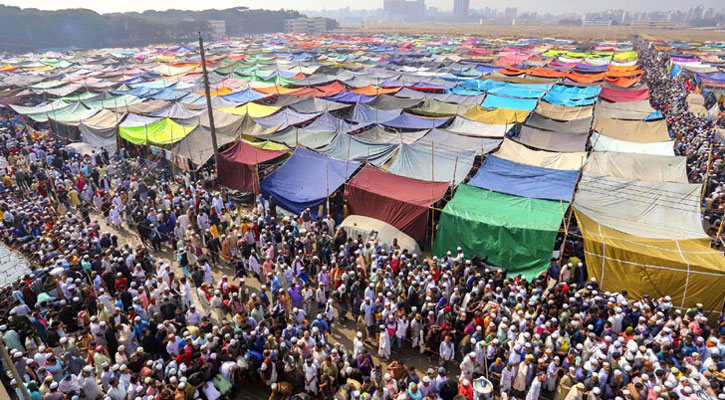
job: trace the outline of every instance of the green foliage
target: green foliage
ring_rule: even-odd
[[[25,9],[0,5],[0,50],[15,53],[23,53],[45,48],[59,48],[76,47],[81,49],[126,46],[140,46],[155,43],[174,43],[195,39],[197,31],[206,32],[210,31],[207,20],[225,20],[227,29],[227,34],[231,36],[282,31],[284,30],[284,20],[301,16],[297,11],[250,10],[244,7],[222,10],[187,11],[183,10],[149,11],[142,13],[119,13],[102,15],[90,10],[82,9],[74,9],[54,11],[43,11],[35,9]]]

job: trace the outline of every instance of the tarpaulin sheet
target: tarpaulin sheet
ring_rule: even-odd
[[[229,113],[237,115],[243,115],[247,114],[253,118],[259,118],[268,116],[276,112],[281,108],[277,107],[260,105],[255,103],[248,103],[244,105],[239,107],[225,108],[219,108],[219,110]]]
[[[200,167],[206,163],[214,154],[208,115],[205,113],[199,117],[199,127],[183,139],[173,145],[172,152],[191,160],[196,168]],[[217,140],[217,145],[220,147],[233,142],[241,137],[245,118],[215,110],[214,113],[215,129]]]
[[[489,95],[494,94],[498,96],[511,98],[524,99],[537,99],[543,96],[549,88],[545,85],[525,85],[509,84],[504,86],[493,88],[488,91]]]
[[[601,152],[595,151],[590,154],[583,170],[590,173],[612,176],[626,179],[655,182],[669,182],[688,183],[687,174],[687,158],[682,156],[666,156],[630,153],[610,152]]]
[[[539,129],[563,133],[578,133],[589,132],[591,127],[592,119],[591,117],[573,120],[564,121],[560,121],[544,117],[536,112],[532,112],[529,118],[524,125]]]
[[[487,263],[505,268],[508,276],[523,275],[529,279],[535,278],[549,267],[552,256],[555,239],[569,203],[564,203],[513,196],[486,190],[467,185],[460,185],[453,198],[446,206],[440,216],[432,254],[442,256],[460,246],[467,257],[488,257]]]
[[[458,151],[414,144],[413,145],[401,144],[392,163],[385,167],[388,171],[399,175],[422,180],[444,182],[451,182],[455,185],[463,181],[472,167],[476,152],[472,150],[464,151]]]
[[[282,143],[289,147],[296,147],[301,146],[312,149],[325,146],[331,142],[338,133],[334,131],[311,131],[301,128],[293,127],[283,131],[263,136],[257,137],[259,139],[270,140],[278,143]]]
[[[561,121],[568,121],[589,118],[592,116],[593,108],[592,106],[584,106],[572,107],[557,105],[545,102],[539,102],[534,111],[543,117]]]
[[[488,95],[482,104],[482,107],[491,109],[502,108],[517,110],[524,110],[529,111],[534,109],[539,101],[538,98],[531,99],[525,98],[515,98],[492,95]]]
[[[347,187],[349,193],[347,197],[351,213],[381,220],[395,227],[415,239],[419,244],[424,245],[428,223],[428,210],[431,205],[441,199],[449,186],[449,182],[436,182],[424,181],[400,176],[383,171],[367,164],[350,182]]]
[[[340,103],[322,99],[314,98],[309,98],[299,102],[297,102],[289,106],[298,112],[305,113],[330,112],[350,107],[350,104]]]
[[[403,109],[413,107],[421,102],[421,99],[411,99],[396,97],[400,95],[400,91],[396,96],[390,95],[381,95],[366,104],[371,107],[382,110],[386,110]]]
[[[125,126],[122,124],[119,128],[119,135],[128,141],[135,144],[151,144],[164,145],[174,143],[182,139],[196,128],[196,126],[187,126],[181,125],[167,118],[165,118],[147,125],[137,126]]]
[[[170,103],[166,101],[160,100],[147,100],[140,103],[131,104],[131,103],[125,104],[118,103],[117,111],[121,111],[129,113],[142,114],[147,114],[167,107]],[[113,107],[106,107],[109,108],[115,108]]]
[[[639,299],[647,295],[656,298],[671,296],[674,306],[684,308],[691,308],[700,302],[706,312],[721,313],[723,305],[723,298],[721,294],[725,291],[725,260],[722,251],[711,249],[708,239],[675,240],[669,239],[649,239],[623,233],[598,223],[581,210],[575,208],[577,220],[584,239],[584,249],[588,276],[597,279],[601,291],[615,292],[628,291],[628,295]]]
[[[390,121],[396,118],[401,114],[402,110],[383,110],[370,107],[364,104],[356,104],[347,118],[355,123],[363,125],[376,124]]]
[[[616,102],[600,101],[596,104],[595,115],[608,118],[628,120],[642,120],[656,112],[651,106],[648,100],[639,100],[641,101],[623,102]]]
[[[406,131],[390,132],[376,125],[369,129],[360,133],[354,135],[355,138],[362,141],[373,143],[384,143],[401,144],[399,143],[411,144],[417,141],[429,132],[429,130],[413,131]]]
[[[80,130],[81,140],[96,148],[105,148],[109,155],[114,155],[117,150],[117,142],[116,138],[117,132],[117,124],[122,120],[123,116],[115,113],[109,110],[102,110],[97,114],[90,118],[80,123]]]
[[[574,170],[560,170],[543,168],[522,164],[507,160],[491,155],[484,162],[477,173],[467,184],[485,189],[517,196],[546,200],[563,201],[570,202],[579,173]]]
[[[433,118],[421,117],[406,113],[402,113],[401,115],[382,124],[384,126],[396,129],[416,130],[437,128],[447,123],[451,119],[447,118]]]
[[[364,162],[376,165],[380,165],[389,159],[397,149],[398,144],[384,143],[377,143],[365,142],[345,133],[338,133],[338,135],[326,146],[318,150],[318,152],[327,156],[339,160],[348,161]]]
[[[597,222],[608,227],[630,235],[656,239],[687,239],[708,238],[702,227],[700,205],[701,184],[696,184],[669,182],[646,182],[584,172],[579,184],[575,200],[575,207]]]
[[[479,155],[488,154],[500,145],[503,139],[499,138],[478,137],[458,134],[447,130],[433,129],[415,143],[418,145],[429,146],[443,149],[466,150],[473,150]]]
[[[649,154],[668,156],[674,156],[674,141],[669,141],[645,143],[639,143],[615,139],[604,135],[600,135],[596,132],[593,132],[590,140],[594,151],[608,151]]]
[[[180,119],[187,119],[199,117],[202,114],[208,112],[205,110],[193,110],[188,108],[180,103],[174,103],[167,108],[155,111],[150,113],[149,115],[165,118]]]
[[[269,97],[269,95],[257,91],[253,89],[247,89],[227,95],[223,96],[224,99],[230,101],[234,103],[246,103],[264,98]]]
[[[529,110],[516,110],[503,108],[491,109],[487,109],[480,107],[473,107],[466,113],[461,116],[479,122],[502,125],[509,125],[523,122],[528,116],[530,112]]]
[[[452,117],[452,116],[465,114],[472,106],[470,105],[462,105],[444,102],[432,99],[427,99],[415,107],[409,109],[408,111],[417,114],[434,117]]]
[[[664,119],[655,121],[645,121],[619,120],[603,117],[595,117],[593,125],[593,130],[601,134],[615,139],[639,143],[663,142],[671,139]]]
[[[254,117],[255,122],[264,127],[269,128],[275,127],[280,130],[284,129],[288,127],[302,124],[311,120],[320,115],[320,113],[301,113],[289,108],[284,108],[277,113],[264,117]]]
[[[305,130],[312,131],[333,131],[346,132],[351,130],[358,129],[356,126],[340,118],[339,118],[328,112],[325,112],[309,124],[304,127]]]
[[[383,249],[387,250],[393,247],[394,240],[400,248],[407,249],[412,253],[422,257],[422,251],[416,240],[402,232],[393,226],[383,221],[368,217],[359,215],[350,215],[343,220],[339,227],[347,232],[348,237],[361,238],[362,242],[366,242],[371,239],[383,246]]]
[[[572,98],[560,93],[552,93],[550,92],[543,96],[542,100],[543,100],[552,104],[570,107],[584,106],[594,104],[598,98],[596,97],[582,98],[578,99]]]
[[[507,128],[513,128],[514,124],[509,125],[493,124],[489,124],[472,120],[460,116],[453,119],[453,122],[445,129],[449,131],[464,135],[482,137],[503,138],[507,132]]]
[[[520,132],[516,138],[518,142],[537,149],[560,152],[580,152],[586,149],[587,140],[589,136],[589,132],[566,133],[547,131],[526,126],[522,126]]]
[[[56,101],[48,103],[41,105],[29,107],[12,104],[10,106],[13,110],[19,114],[27,115],[30,114],[39,114],[51,112],[60,110],[69,106],[69,104],[61,100],[56,100]]]
[[[587,158],[587,152],[555,152],[536,150],[531,149],[510,139],[507,138],[503,140],[499,149],[495,154],[499,158],[519,163],[543,168],[563,170],[579,170]]]
[[[608,101],[615,102],[631,102],[641,100],[645,100],[649,98],[649,89],[647,88],[636,90],[623,90],[619,89],[603,88],[599,94],[600,98]]]
[[[326,198],[339,188],[355,171],[359,167],[358,163],[337,160],[303,148],[297,148],[282,166],[270,174],[261,183],[260,188],[265,199],[272,195],[279,206],[295,214],[299,214],[309,207],[314,218],[318,216],[318,206],[326,202]]]
[[[243,141],[239,141],[227,150],[219,153],[218,164],[218,180],[219,184],[232,189],[244,192],[258,192],[259,186],[258,177],[256,169],[258,165],[286,154],[289,151],[285,150],[272,151],[260,149]]]
[[[45,122],[51,119],[57,122],[69,123],[73,122],[77,125],[79,121],[81,121],[91,117],[101,110],[97,108],[89,108],[80,103],[74,103],[67,107],[58,110],[36,114],[31,114],[27,116],[37,122]]]

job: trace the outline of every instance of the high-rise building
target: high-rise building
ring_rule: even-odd
[[[405,0],[384,0],[383,7],[384,11],[389,15],[399,15],[404,14],[404,6]]]
[[[508,7],[504,9],[506,10],[505,11],[504,15],[506,19],[515,20],[517,17],[518,16],[516,7]]]
[[[470,0],[454,0],[453,5],[453,12],[454,18],[459,19],[464,19],[469,16]]]

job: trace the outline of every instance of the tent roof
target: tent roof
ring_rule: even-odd
[[[390,172],[400,175],[421,180],[446,182],[451,180],[455,186],[464,180],[472,167],[476,152],[472,150],[464,151],[446,150],[427,146],[401,144],[392,163],[383,167]]]
[[[544,168],[564,170],[579,170],[587,158],[587,152],[556,152],[536,150],[531,149],[510,139],[505,138],[495,155],[500,158],[519,163]]]
[[[644,154],[612,152],[603,152],[595,151],[590,154],[584,167],[584,171],[595,174],[612,176],[626,179],[655,182],[669,182],[688,183],[687,172],[687,159],[683,156],[667,156]]]

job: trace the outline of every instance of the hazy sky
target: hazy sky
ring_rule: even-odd
[[[131,11],[143,11],[148,9],[165,10],[170,8],[195,10],[213,8],[221,9],[242,6],[257,8],[277,9],[281,8],[303,10],[324,9],[335,9],[349,6],[353,9],[373,9],[382,7],[383,0],[371,0],[367,1],[353,0],[213,0],[200,1],[180,0],[123,0],[99,1],[77,0],[0,0],[0,3],[27,8],[52,9],[79,8],[89,8],[101,13]],[[559,13],[572,12],[600,11],[606,9],[624,8],[636,11],[683,9],[699,4],[721,10],[725,6],[722,0],[701,0],[690,2],[683,2],[679,0],[608,0],[604,2],[573,0],[471,0],[471,8],[482,8],[487,6],[496,8],[517,7],[522,11],[555,12]],[[426,5],[438,7],[444,10],[452,8],[453,0],[426,0]]]

